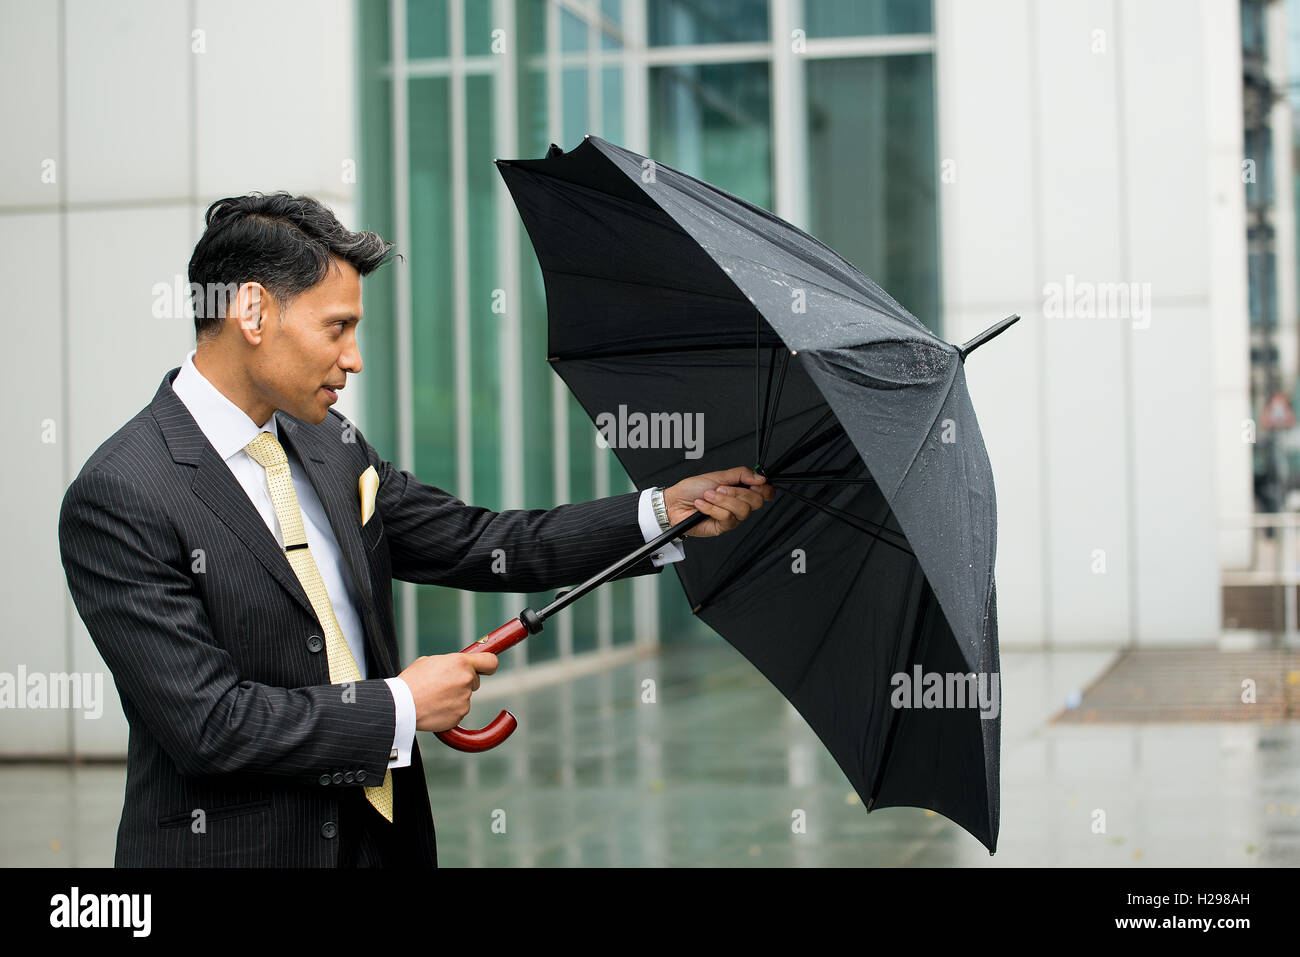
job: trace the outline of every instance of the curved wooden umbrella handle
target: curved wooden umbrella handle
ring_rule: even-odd
[[[483,729],[469,730],[458,727],[435,733],[437,737],[450,747],[463,752],[474,753],[485,751],[497,746],[512,734],[518,723],[514,715],[504,709]],[[516,618],[463,649],[461,653],[486,652],[498,654],[527,637],[529,633],[523,622]]]
[[[517,719],[508,711],[503,710],[484,728],[476,730],[468,730],[460,727],[435,733],[437,737],[449,746],[459,751],[470,753],[482,752],[495,747],[507,738],[517,728]]]

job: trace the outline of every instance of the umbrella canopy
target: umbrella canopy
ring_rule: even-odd
[[[596,424],[637,486],[669,485],[688,475],[752,463],[780,492],[731,534],[686,543],[687,560],[673,564],[695,614],[730,642],[789,699],[828,748],[868,808],[915,806],[937,810],[995,850],[999,824],[1000,693],[995,588],[996,511],[992,471],[965,382],[964,355],[1000,327],[959,348],[935,336],[885,291],[823,244],[765,210],[695,178],[591,135],[569,154],[554,146],[544,160],[497,161],[543,268],[548,314],[548,359]]]

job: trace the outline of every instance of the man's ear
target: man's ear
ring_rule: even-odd
[[[270,297],[263,286],[256,282],[249,282],[239,285],[235,302],[235,316],[245,337],[251,344],[256,344],[260,341],[264,315],[263,309],[269,305]]]

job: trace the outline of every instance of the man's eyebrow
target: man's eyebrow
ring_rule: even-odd
[[[359,323],[362,318],[352,313],[340,313],[327,316],[322,319],[323,324],[330,324],[342,321],[349,321]]]

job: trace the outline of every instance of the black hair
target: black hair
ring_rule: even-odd
[[[278,192],[226,198],[210,204],[205,215],[205,230],[195,247],[189,265],[190,292],[194,304],[196,339],[218,335],[224,324],[227,310],[240,284],[258,281],[274,296],[282,310],[298,295],[325,279],[333,256],[350,264],[364,277],[388,260],[394,246],[372,231],[350,231],[343,227],[330,209],[311,197]]]

